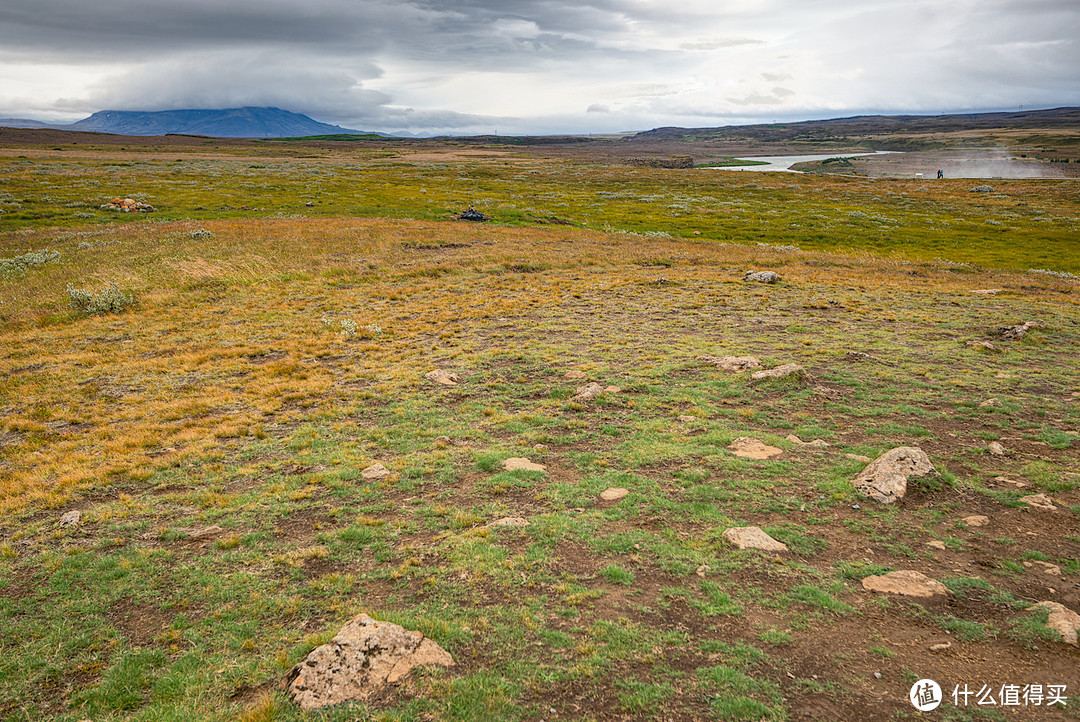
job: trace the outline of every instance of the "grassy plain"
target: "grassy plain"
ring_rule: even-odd
[[[176,148],[6,148],[0,158],[0,258],[13,259],[0,276],[0,719],[118,719],[851,719],[915,717],[906,692],[921,677],[952,685],[1066,684],[1069,707],[948,708],[942,719],[1076,719],[1080,658],[1028,605],[1048,599],[1080,611],[1080,399],[1077,180],[992,181],[993,192],[972,192],[973,183],[645,169],[487,148],[348,143],[348,148],[204,145]],[[291,667],[360,612],[422,630],[455,655],[457,668],[426,672],[374,703],[305,716],[286,699],[281,683]],[[858,497],[850,483],[868,457],[900,444],[925,448],[938,470],[892,508]],[[913,568],[947,583],[950,600],[928,606],[863,592],[863,576]],[[811,374],[800,381],[759,381],[715,369],[697,356],[756,354],[767,367],[796,361]],[[730,526],[760,525],[792,549],[781,556],[734,550],[720,535]],[[68,287],[98,292],[111,282],[134,302],[121,312],[89,316],[70,306]],[[785,451],[773,461],[739,459],[726,446],[739,436],[754,436]],[[112,196],[134,197],[158,208],[151,214],[117,214],[97,208]],[[621,389],[580,404],[570,397],[588,380]],[[546,472],[503,472],[500,462],[516,455],[547,465]],[[741,282],[746,269],[776,270],[784,279],[775,287]],[[435,367],[456,371],[462,383],[447,388],[424,379]],[[479,225],[452,219],[470,204],[497,220]],[[1021,341],[1000,338],[998,327],[1038,321]],[[1043,512],[1019,500],[1028,493],[1048,493],[1057,509]],[[359,471],[378,460],[392,475],[365,482]],[[487,526],[506,516],[529,519],[523,529]],[[631,492],[617,503],[598,498],[609,486]],[[986,514],[989,527],[966,527],[961,518]],[[57,524],[72,509],[83,514],[77,527]],[[786,435],[832,444],[812,451]]]

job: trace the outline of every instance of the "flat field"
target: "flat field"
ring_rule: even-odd
[[[0,149],[0,694],[0,719],[120,720],[899,719],[919,717],[907,696],[916,679],[936,679],[947,698],[935,715],[943,719],[1080,719],[1080,651],[1050,627],[1041,600],[1080,610],[1080,182],[1066,179],[945,181],[644,168],[502,147],[371,142],[321,146],[191,140],[185,145],[11,145]],[[367,703],[303,714],[285,695],[288,671],[359,612],[423,631],[454,655],[456,667],[424,670]],[[936,471],[911,481],[903,501],[887,506],[861,496],[851,483],[867,461],[898,445],[923,448]],[[862,579],[896,570],[919,570],[950,590],[931,602],[865,591]],[[764,368],[799,363],[804,374],[772,380],[725,372],[700,356],[757,356]],[[738,550],[721,536],[728,528],[754,525],[788,545],[786,553]],[[781,452],[763,460],[739,457],[728,447],[741,436],[758,439]],[[101,210],[114,195],[154,205],[150,214]],[[1062,693],[1005,705],[1003,687]],[[777,271],[779,284],[745,283],[746,270]],[[469,204],[495,219],[484,224],[455,220]],[[504,471],[509,457],[527,457],[544,471]],[[965,689],[990,689],[995,704],[957,697]],[[86,313],[71,302],[112,302],[112,312]],[[435,368],[458,375],[452,387],[425,378]],[[573,398],[590,381],[607,389],[588,401]],[[360,472],[378,461],[390,475],[367,481]],[[1000,330],[1035,321],[1020,339]],[[611,487],[629,492],[613,502],[600,497]],[[1022,500],[1043,493],[1053,509]]]

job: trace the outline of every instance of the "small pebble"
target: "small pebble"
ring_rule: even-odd
[[[882,674],[879,672],[875,672],[874,675],[875,679],[882,679]]]
[[[855,510],[859,510],[861,509],[860,505],[856,504],[857,505],[852,505],[852,507],[851,508]]]

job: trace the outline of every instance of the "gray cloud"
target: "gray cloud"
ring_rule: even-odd
[[[0,115],[66,115],[71,119],[105,108],[142,109],[276,105],[327,121],[365,129],[446,132],[497,127],[519,132],[617,130],[665,125],[741,122],[780,117],[823,117],[858,112],[935,112],[981,108],[1080,104],[1080,12],[1074,0],[805,0],[686,0],[677,4],[648,0],[297,0],[100,0],[93,4],[80,0],[17,1],[0,5]]]

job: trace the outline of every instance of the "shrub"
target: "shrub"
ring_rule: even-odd
[[[75,288],[71,284],[67,284],[67,292],[69,296],[71,306],[89,315],[100,315],[108,313],[118,313],[135,302],[132,296],[123,294],[115,283],[109,283],[104,289],[97,293],[88,290]]]
[[[59,251],[41,250],[43,251],[29,252],[13,258],[4,258],[0,259],[0,273],[18,273],[23,272],[28,268],[33,266],[42,265],[46,263],[59,261],[61,255]]]

